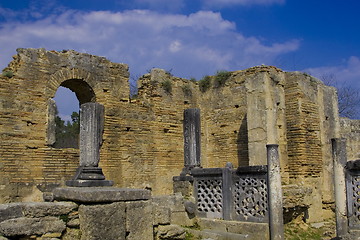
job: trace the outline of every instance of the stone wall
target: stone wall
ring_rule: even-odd
[[[349,161],[354,160],[360,159],[360,120],[355,120],[346,118],[342,118],[340,119],[341,131],[341,137],[347,139],[347,157]]]
[[[13,73],[12,77],[0,76],[0,142],[1,202],[39,200],[42,192],[47,192],[71,178],[78,164],[79,153],[77,149],[53,149],[53,114],[51,110],[52,99],[59,86],[68,87],[76,93],[80,102],[98,102],[105,106],[105,122],[103,140],[100,156],[100,164],[107,179],[114,181],[116,186],[151,189],[154,195],[172,193],[172,177],[178,175],[183,167],[183,110],[189,108],[199,108],[201,112],[201,163],[203,167],[223,167],[230,161],[235,167],[240,166],[266,164],[266,144],[279,144],[282,178],[284,184],[295,184],[302,188],[310,187],[314,202],[310,203],[316,211],[322,209],[322,203],[332,203],[332,167],[330,138],[339,137],[339,123],[335,89],[326,86],[318,80],[305,74],[296,72],[284,72],[274,67],[262,66],[232,72],[226,81],[221,82],[214,76],[210,77],[212,84],[207,91],[200,91],[199,83],[176,77],[160,69],[153,69],[138,80],[138,95],[133,99],[129,97],[128,68],[126,64],[112,63],[104,58],[70,51],[57,52],[40,49],[19,49],[14,59],[5,70]]]
[[[116,239],[130,240],[147,239],[175,239],[184,239],[186,234],[185,229],[179,226],[190,226],[194,225],[194,219],[190,219],[185,211],[183,199],[180,195],[172,195],[174,196],[161,197],[145,200],[138,200],[110,202],[106,203],[56,202],[28,202],[4,204],[0,205],[0,239],[12,239],[22,237],[22,239],[55,239],[74,240],[107,239],[111,240]]]
[[[239,222],[211,219],[204,219],[196,218],[194,214],[187,211],[187,206],[190,201],[185,199],[179,194],[149,198],[149,194],[144,194],[145,190],[127,189],[119,189],[110,191],[121,191],[122,198],[115,201],[95,202],[87,202],[97,194],[100,195],[104,193],[96,193],[91,196],[83,193],[77,201],[41,202],[29,202],[0,204],[0,240],[12,239],[71,240],[114,240],[136,240],[141,239],[148,240],[199,239],[215,239],[219,240],[238,239],[269,239],[269,225],[265,223]],[[103,195],[103,200],[112,194],[108,192]],[[54,194],[56,199],[56,191],[65,189],[55,189]],[[136,199],[135,195],[139,197],[145,199]],[[93,188],[91,192],[97,192]]]

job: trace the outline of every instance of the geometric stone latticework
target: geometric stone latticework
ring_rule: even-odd
[[[208,217],[208,214],[210,218],[210,215],[214,217],[222,217],[223,198],[222,195],[222,180],[220,179],[203,179],[197,181],[197,207],[199,212],[204,212]]]
[[[353,175],[355,176],[351,176],[351,184],[350,188],[351,193],[350,198],[348,201],[350,201],[349,207],[351,208],[352,212],[352,217],[350,217],[350,227],[358,229],[360,228],[360,176],[358,175]]]
[[[252,219],[256,219],[256,221],[267,221],[266,217],[268,212],[267,189],[266,179],[250,177],[245,178],[239,178],[236,182],[235,180],[234,199],[235,211],[239,218],[244,220],[251,221]]]

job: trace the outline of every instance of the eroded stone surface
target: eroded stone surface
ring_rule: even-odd
[[[72,202],[50,202],[52,203],[44,202],[34,203],[36,202],[32,203],[24,203],[23,206],[23,212],[25,216],[33,217],[54,216],[58,216],[67,214],[78,207],[78,205]]]
[[[116,203],[107,204],[99,205],[81,205],[79,208],[79,213],[81,236],[81,240],[96,240],[100,239],[105,240],[125,240],[126,236],[126,203],[120,202]]]
[[[66,229],[65,222],[56,217],[33,218],[21,217],[19,218],[6,220],[0,223],[0,234],[7,236],[14,236],[29,235],[27,236],[36,235],[42,235],[46,233],[61,233]]]
[[[185,239],[186,233],[186,232],[184,229],[177,225],[166,225],[162,226],[159,226],[157,235],[159,239],[168,239],[168,240],[172,239],[176,240],[177,239],[182,240],[180,239]]]
[[[152,212],[153,210],[150,201],[138,201],[134,202],[126,202],[126,229],[128,233],[126,240],[136,240],[140,239],[145,240],[153,240],[153,221]]]
[[[36,217],[53,216],[58,216],[66,214],[77,208],[77,204],[70,202],[50,202],[52,203],[46,202],[30,202],[26,203],[20,203],[0,204],[0,222],[5,220],[22,217],[33,217],[38,218]]]
[[[58,188],[54,190],[54,198],[57,200],[69,200],[77,202],[86,202],[93,203],[110,202],[127,201],[136,200],[148,200],[151,194],[150,191],[142,189],[127,189],[123,188],[101,187],[84,187],[80,188],[72,187],[66,188]]]

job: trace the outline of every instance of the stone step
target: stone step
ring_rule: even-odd
[[[241,222],[239,221],[231,221],[216,219],[212,219],[200,218],[198,222],[199,229],[208,229],[212,231],[227,233],[240,234],[249,237],[245,239],[256,239],[254,240],[263,239],[269,239],[269,225],[266,223]]]
[[[189,229],[188,232],[192,234],[194,239],[209,240],[244,240],[255,239],[250,236],[245,234],[238,234],[234,233],[224,232],[213,230],[207,229],[201,230],[197,230]]]

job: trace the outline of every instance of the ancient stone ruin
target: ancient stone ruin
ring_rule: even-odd
[[[338,113],[336,89],[325,85],[316,78],[300,72],[285,72],[272,66],[260,66],[228,73],[225,79],[216,75],[197,82],[176,77],[161,69],[153,69],[138,80],[138,95],[130,97],[128,65],[113,63],[102,57],[71,51],[56,52],[43,49],[18,49],[13,60],[4,71],[10,73],[0,77],[0,203],[0,233],[8,238],[22,236],[62,239],[184,239],[191,236],[216,239],[283,239],[283,225],[279,219],[286,223],[300,217],[309,223],[335,217],[335,202],[334,159],[332,139],[346,138],[347,161],[359,159],[360,126],[358,120],[340,119]],[[68,148],[55,148],[55,109],[54,96],[60,85],[74,91],[81,106],[80,149]]]

